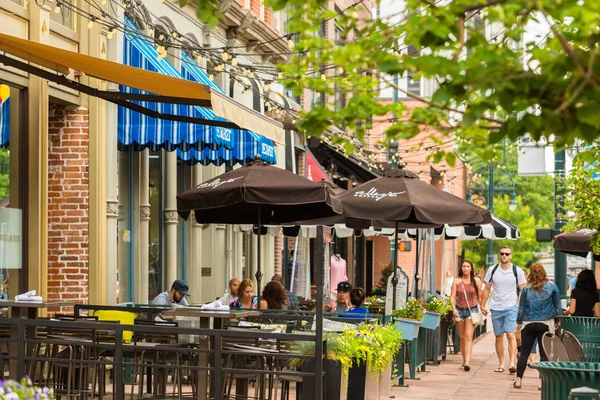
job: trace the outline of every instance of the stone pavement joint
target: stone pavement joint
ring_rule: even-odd
[[[512,387],[516,374],[508,373],[508,359],[507,344],[505,338],[505,372],[501,373],[493,372],[498,365],[495,349],[495,338],[492,333],[488,333],[474,343],[472,356],[470,364],[471,369],[468,373],[459,368],[462,363],[462,357],[458,354],[448,354],[447,359],[437,366],[427,364],[427,372],[421,372],[416,376],[421,379],[413,380],[407,379],[405,382],[409,387],[392,387],[390,396],[397,399],[442,400],[471,400],[475,399],[496,400],[541,400],[541,393],[537,388],[539,382],[537,372],[531,368],[527,368],[521,389],[516,389]],[[409,368],[404,368],[407,377]]]

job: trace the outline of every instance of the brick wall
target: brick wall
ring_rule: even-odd
[[[261,1],[259,0],[250,0],[250,9],[253,15],[258,18],[260,17]]]
[[[273,19],[273,11],[269,7],[265,6],[264,13],[264,20],[266,24],[271,25],[272,25]]]
[[[89,150],[88,111],[83,108],[66,107],[52,103],[49,111],[48,187],[48,301],[73,301],[79,303],[88,303],[88,213],[89,187],[88,164]]]

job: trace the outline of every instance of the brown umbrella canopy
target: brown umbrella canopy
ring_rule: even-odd
[[[475,225],[491,223],[492,219],[489,211],[441,190],[421,180],[413,172],[403,169],[394,169],[385,176],[366,182],[338,196],[342,203],[344,211],[344,215],[362,219],[368,219],[372,221],[372,225],[378,227],[394,227],[393,221],[398,221],[405,224],[460,225]]]
[[[267,164],[261,161],[255,161],[243,167],[223,174],[177,196],[177,207],[179,215],[186,220],[194,210],[196,220],[200,223],[277,224],[306,219],[329,217],[342,212],[341,204],[333,195],[330,188],[322,182],[314,182],[293,173]],[[260,220],[257,219],[260,211]]]
[[[591,250],[591,239],[596,234],[596,230],[581,230],[576,232],[563,233],[556,235],[553,247],[557,250],[561,251],[565,253],[582,257],[586,257]],[[593,256],[596,261],[600,261],[600,255],[593,254]]]

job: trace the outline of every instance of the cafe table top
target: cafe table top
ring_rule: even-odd
[[[162,316],[186,316],[190,317],[213,318],[241,318],[260,315],[260,312],[252,310],[204,310],[197,307],[177,307],[179,308],[161,312]]]
[[[36,308],[40,308],[63,307],[73,306],[76,304],[73,302],[56,301],[44,302],[30,302],[26,301],[6,300],[0,300],[0,308],[11,307],[19,307]]]

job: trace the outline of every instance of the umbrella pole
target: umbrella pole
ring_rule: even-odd
[[[419,264],[420,250],[421,234],[421,230],[417,228],[416,249],[416,259],[415,263],[414,284],[414,291],[413,296],[414,298],[419,299],[419,280],[420,278],[418,270]]]
[[[255,275],[257,282],[257,289],[258,303],[257,305],[260,310],[260,303],[261,283],[263,275],[261,269],[261,217],[260,206],[258,209],[258,228],[257,251],[257,271]]]
[[[392,283],[393,287],[392,296],[392,311],[396,309],[396,301],[397,299],[396,290],[398,282],[397,271],[397,253],[399,245],[398,238],[398,221],[395,221],[394,243],[395,243],[394,247],[393,256],[393,274]]]

